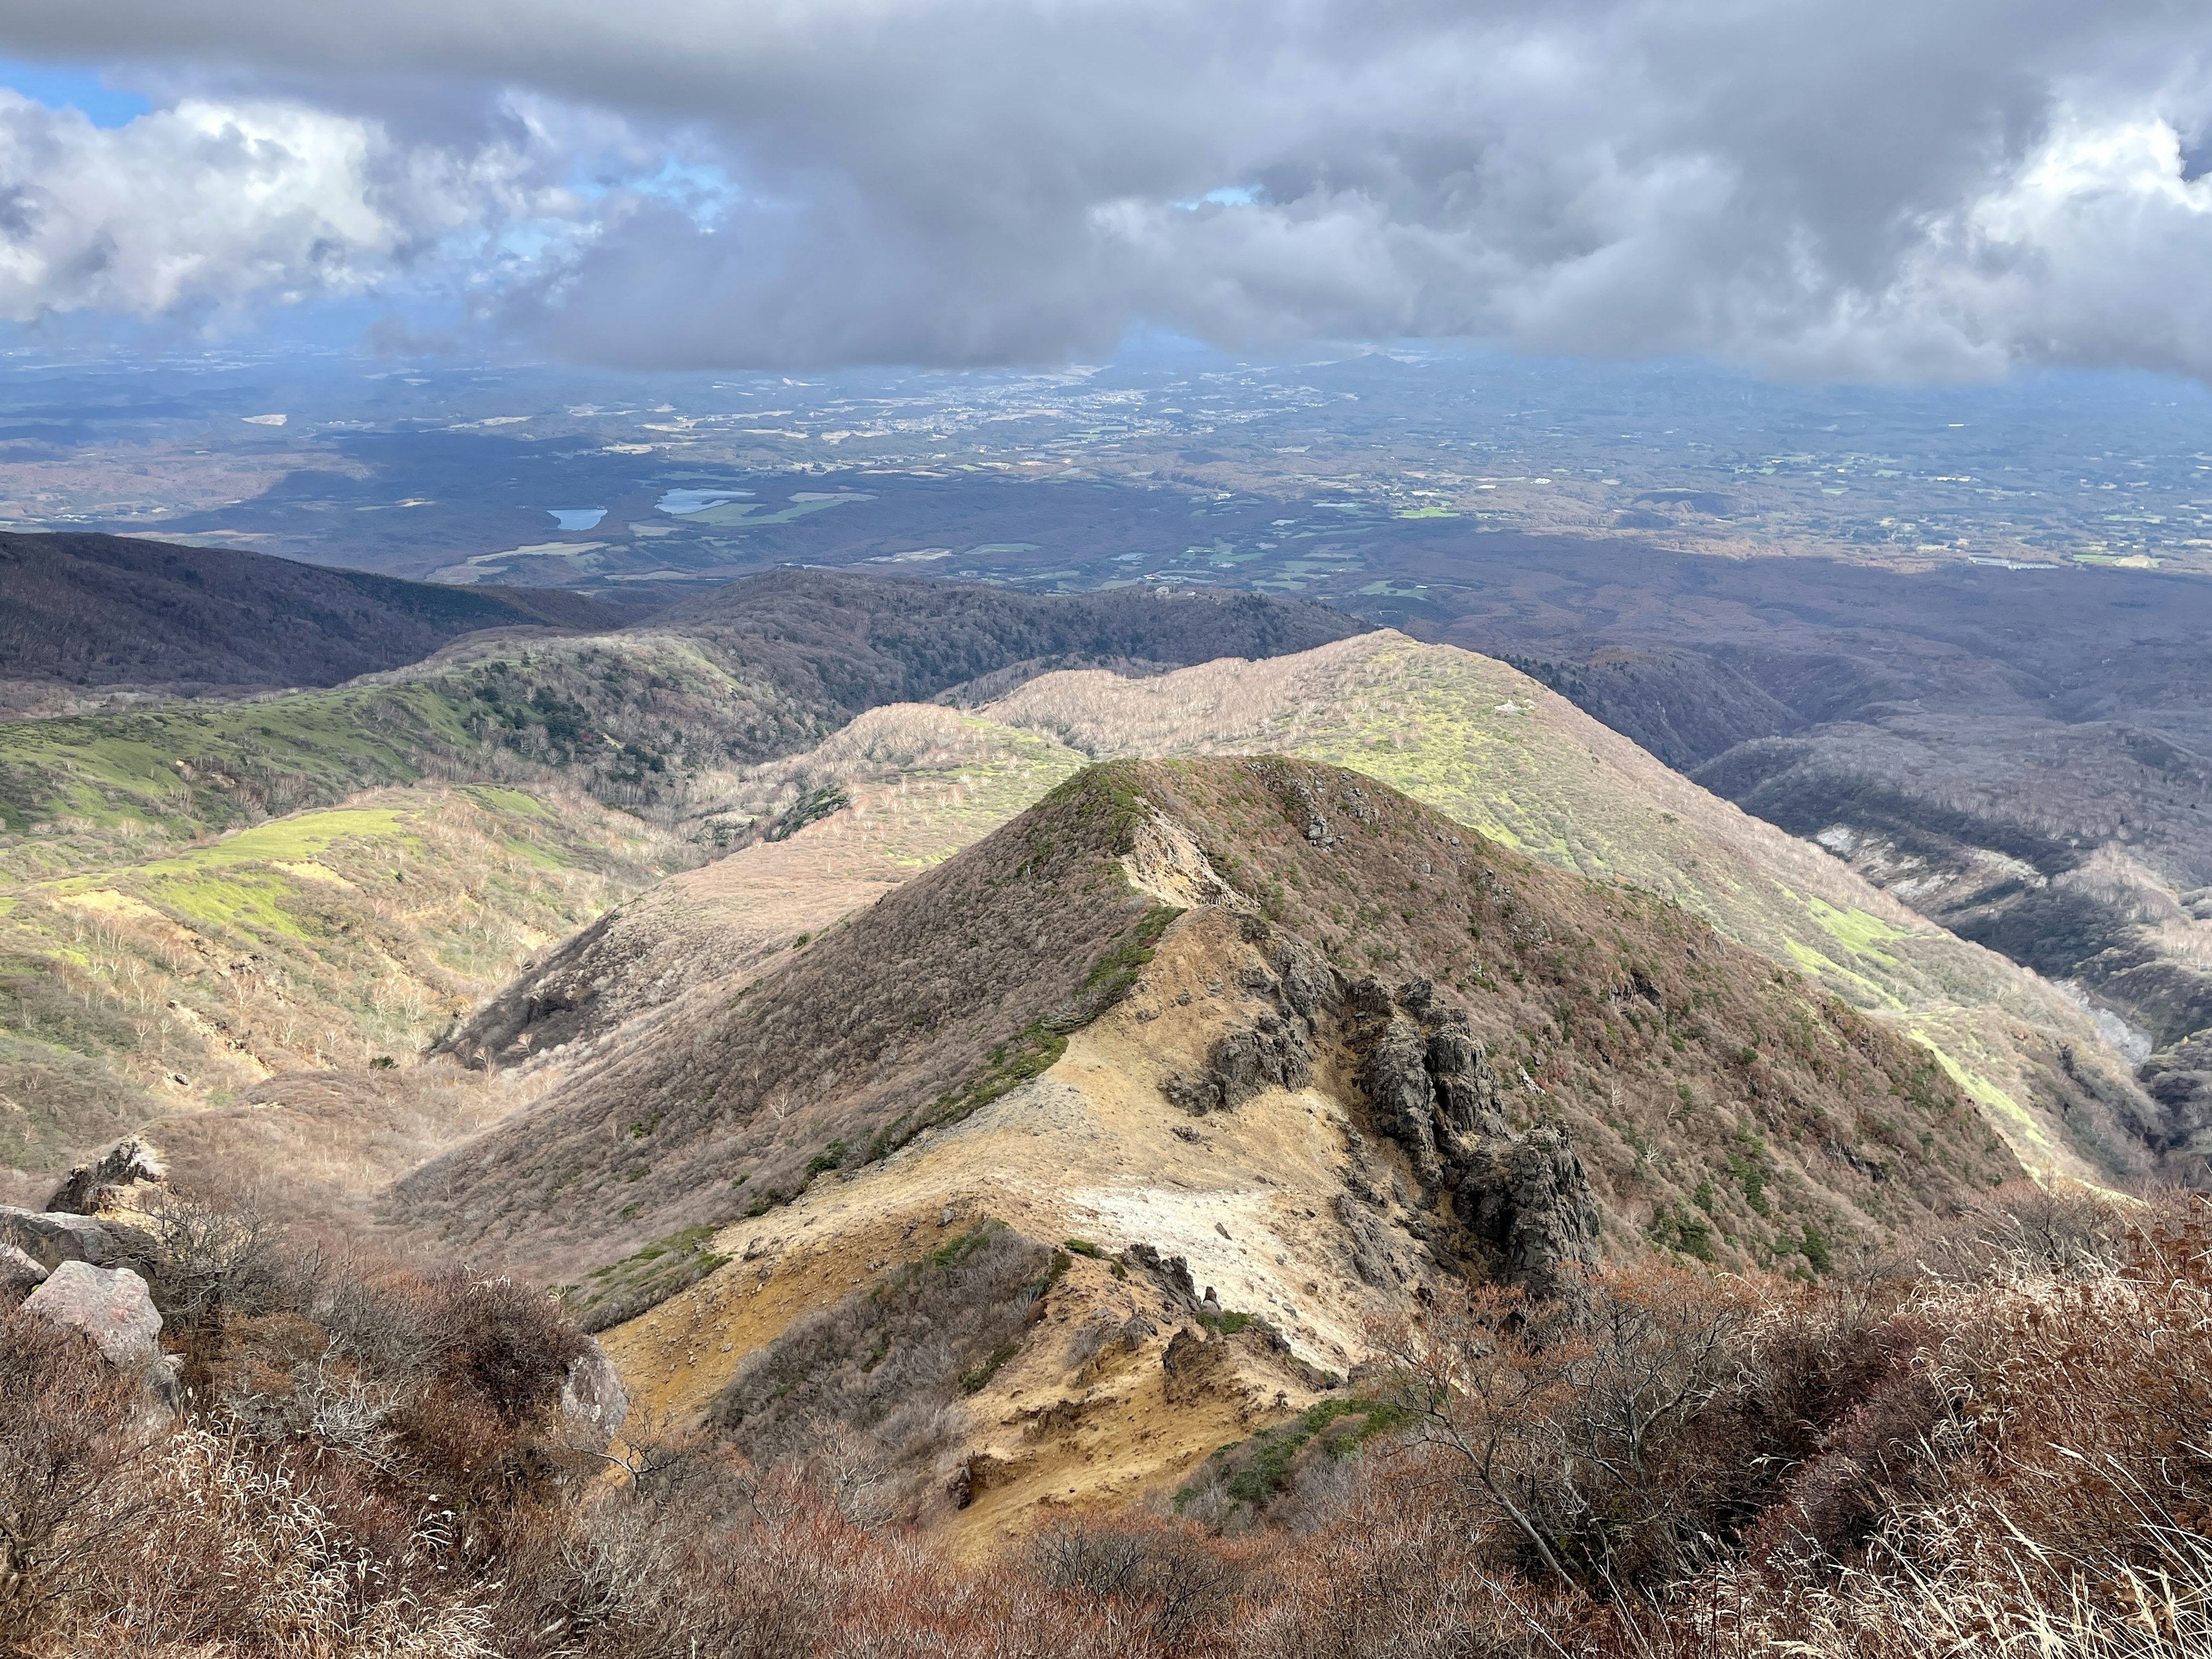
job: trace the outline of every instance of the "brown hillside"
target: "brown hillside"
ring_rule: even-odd
[[[640,626],[644,631],[678,634],[771,681],[803,706],[851,715],[885,702],[921,701],[1018,664],[1069,665],[1073,661],[1194,663],[1226,656],[1262,658],[1302,651],[1364,631],[1366,624],[1323,606],[1257,596],[1136,586],[1083,594],[1035,595],[974,584],[789,569],[748,578],[682,603]]]
[[[579,595],[542,590],[450,587],[228,550],[179,547],[125,536],[0,534],[0,588],[8,602],[0,617],[0,684],[32,681],[72,688],[324,686],[421,659],[465,632],[519,626],[592,630],[620,626],[623,614]],[[33,691],[18,686],[8,706],[25,706]]]
[[[662,1021],[564,1079],[541,1105],[408,1178],[398,1189],[399,1213],[412,1224],[437,1223],[452,1239],[504,1248],[534,1266],[569,1269],[623,1253],[648,1237],[782,1202],[810,1178],[1042,1068],[1058,1051],[1057,1026],[1078,1023],[1115,993],[1166,916],[1123,881],[1116,861],[1137,812],[1112,769],[1094,769],[957,859],[905,885],[801,951],[781,970],[687,1022]]]
[[[1501,1271],[1515,1265],[1498,1216],[1461,1215],[1451,1193],[1477,1181],[1456,1147],[1564,1128],[1604,1212],[1611,1249],[1654,1242],[1714,1259],[1826,1267],[1832,1248],[1871,1239],[2020,1168],[1930,1055],[1660,899],[1537,866],[1372,781],[1327,766],[1277,759],[1117,763],[1088,770],[979,844],[860,914],[726,1005],[661,1022],[557,1085],[540,1104],[406,1180],[398,1192],[401,1218],[564,1275],[666,1233],[785,1204],[812,1180],[896,1149],[924,1125],[950,1123],[1061,1060],[1067,1036],[1128,994],[1109,1024],[1139,1039],[1122,1067],[1160,1125],[1226,1115],[1273,1089],[1349,1100],[1358,1132],[1385,1147],[1385,1207],[1438,1258]],[[1164,1000],[1146,947],[1163,922],[1187,909],[1160,945],[1164,961],[1202,945],[1218,967]]]

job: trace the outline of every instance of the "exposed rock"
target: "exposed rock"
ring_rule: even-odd
[[[1346,993],[1354,1047],[1361,1054],[1360,1080],[1380,1127],[1407,1149],[1422,1184],[1432,1188],[1443,1184],[1447,1165],[1465,1158],[1470,1140],[1507,1133],[1498,1081],[1484,1046],[1467,1031],[1465,1011],[1438,1002],[1428,980],[1413,980],[1394,994],[1370,976],[1354,983]]]
[[[1195,1115],[1233,1109],[1271,1087],[1303,1089],[1312,1077],[1311,1054],[1304,1031],[1273,1012],[1262,1012],[1250,1027],[1225,1033],[1212,1045],[1204,1070],[1197,1074],[1179,1073],[1169,1079],[1163,1090],[1172,1103]]]
[[[76,1213],[63,1212],[40,1212],[0,1205],[0,1243],[12,1245],[50,1269],[67,1261],[82,1261],[96,1267],[109,1266],[144,1245],[143,1235]]]
[[[1195,1310],[1200,1298],[1187,1259],[1180,1255],[1164,1258],[1154,1246],[1140,1243],[1130,1245],[1125,1254],[1126,1261],[1145,1272],[1178,1304]]]
[[[1336,975],[1319,957],[1285,940],[1278,940],[1268,953],[1268,963],[1277,977],[1273,993],[1284,1012],[1310,1023],[1340,1000]]]
[[[1462,1010],[1444,1010],[1447,1017],[1428,1038],[1427,1067],[1434,1081],[1437,1130],[1441,1138],[1453,1148],[1471,1139],[1500,1136],[1510,1133],[1504,1114],[1501,1089],[1484,1045],[1466,1032]]]
[[[1355,1204],[1349,1194],[1339,1194],[1334,1201],[1335,1212],[1350,1241],[1352,1265],[1357,1278],[1373,1289],[1395,1289],[1403,1277],[1395,1268],[1377,1223]]]
[[[630,1403],[627,1390],[614,1364],[596,1342],[589,1342],[586,1352],[570,1362],[563,1376],[559,1403],[564,1418],[577,1438],[602,1448],[620,1431],[629,1414]]]
[[[1404,1017],[1392,1017],[1364,1042],[1360,1081],[1376,1118],[1376,1127],[1405,1148],[1423,1185],[1432,1188],[1443,1183],[1443,1171],[1435,1134],[1435,1091],[1427,1066],[1428,1042],[1419,1026]]]
[[[46,1267],[12,1244],[0,1243],[0,1311],[14,1308],[50,1274]]]
[[[127,1198],[134,1190],[161,1183],[167,1177],[166,1164],[157,1151],[142,1138],[134,1134],[125,1138],[95,1159],[76,1166],[47,1201],[47,1211],[90,1216]]]
[[[1576,1271],[1595,1265],[1600,1215],[1584,1170],[1565,1129],[1539,1127],[1523,1136],[1486,1139],[1462,1176],[1454,1201],[1457,1217],[1497,1257],[1501,1277],[1541,1297],[1571,1295]]]
[[[129,1267],[100,1268],[80,1260],[69,1260],[58,1265],[23,1304],[24,1310],[90,1335],[112,1364],[135,1367],[149,1364],[159,1358],[158,1337],[163,1325],[143,1279]]]
[[[1516,1137],[1505,1120],[1499,1083],[1484,1046],[1468,1031],[1464,1011],[1439,1001],[1430,981],[1415,980],[1393,992],[1371,976],[1350,986],[1346,995],[1362,1084],[1377,1127],[1404,1148],[1425,1189],[1451,1191],[1450,1212],[1500,1278],[1547,1297],[1571,1292],[1573,1268],[1592,1263],[1599,1227],[1598,1209],[1584,1170],[1565,1129],[1539,1129]],[[1372,1263],[1359,1261],[1363,1239],[1341,1201],[1339,1211],[1355,1237],[1355,1266],[1366,1283],[1379,1284]]]
[[[1247,942],[1271,945],[1266,957],[1255,954],[1239,971],[1238,984],[1246,995],[1267,1000],[1274,1006],[1256,1014],[1249,1028],[1231,1030],[1215,1040],[1201,1072],[1172,1075],[1162,1088],[1171,1103],[1195,1115],[1232,1109],[1269,1088],[1303,1089],[1312,1080],[1314,1022],[1338,997],[1334,975],[1319,958],[1290,940],[1275,938],[1264,919],[1249,915],[1241,919]]]

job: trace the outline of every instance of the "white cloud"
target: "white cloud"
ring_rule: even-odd
[[[574,356],[630,365],[800,365],[854,361],[990,362],[1098,351],[1139,320],[1240,343],[1322,336],[1470,335],[1550,352],[1700,354],[1805,374],[1982,375],[2021,362],[2126,363],[2212,374],[2207,198],[2184,157],[2212,134],[2212,19],[2156,0],[760,0],[738,8],[703,0],[392,0],[376,8],[302,8],[286,0],[0,1],[0,42],[97,59],[125,50],[208,100],[41,149],[18,133],[38,118],[3,109],[6,178],[58,204],[0,264],[0,308],[76,305],[162,310],[446,274],[507,326]]]
[[[54,313],[91,309],[144,318],[369,290],[445,252],[478,258],[491,228],[567,210],[566,197],[532,180],[541,164],[526,137],[459,152],[434,145],[394,143],[379,122],[292,102],[185,100],[111,129],[0,91],[0,316],[21,321]]]

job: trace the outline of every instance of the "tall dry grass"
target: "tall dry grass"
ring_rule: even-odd
[[[1905,1251],[1944,1265],[1816,1286],[1654,1268],[1597,1280],[1572,1310],[1478,1294],[1408,1322],[1370,1388],[1401,1409],[1402,1431],[1339,1464],[1318,1438],[1277,1501],[1205,1528],[1164,1513],[1066,1515],[980,1566],[957,1563],[844,1481],[834,1437],[804,1437],[761,1465],[712,1436],[625,1448],[619,1468],[565,1437],[552,1398],[580,1340],[548,1304],[505,1282],[307,1257],[234,1275],[212,1319],[185,1416],[162,1422],[83,1345],[15,1317],[0,1324],[0,1611],[17,1653],[345,1659],[436,1654],[532,1659],[866,1659],[910,1655],[1081,1659],[1740,1659],[1780,1653],[1822,1659],[2197,1659],[2212,1647],[2212,1206],[2176,1197],[2131,1210],[2021,1194]],[[155,1263],[157,1293],[182,1294]]]

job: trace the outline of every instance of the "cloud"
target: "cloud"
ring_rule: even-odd
[[[795,367],[853,362],[991,362],[1099,353],[1139,323],[1245,346],[1309,337],[1470,337],[1541,352],[1703,356],[1789,374],[1893,378],[1992,375],[2021,362],[2123,364],[2212,375],[2212,179],[2191,176],[2212,137],[2212,25],[2197,8],[2148,0],[757,0],[739,8],[700,0],[390,0],[376,8],[307,8],[272,0],[0,1],[0,45],[96,62],[131,57],[200,95],[112,132],[7,154],[14,186],[55,198],[58,177],[104,209],[33,257],[19,291],[52,305],[173,307],[439,278],[471,295],[479,314],[550,350],[625,367]],[[123,185],[135,131],[191,107],[285,123],[281,189],[218,141],[163,143],[159,187]],[[198,260],[161,258],[196,240],[184,220],[216,229]]]
[[[0,90],[0,316],[20,322],[78,310],[141,317],[220,313],[242,306],[369,291],[451,251],[482,261],[489,233],[562,210],[567,199],[532,176],[544,169],[530,143],[509,137],[464,153],[425,144],[395,144],[379,123],[293,103],[186,99],[109,129]]]

